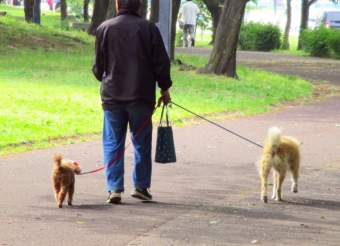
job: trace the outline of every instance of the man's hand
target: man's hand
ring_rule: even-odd
[[[165,105],[167,104],[171,101],[170,94],[168,90],[164,91],[160,90],[161,97],[158,100],[157,108],[158,107],[160,107],[162,101]]]

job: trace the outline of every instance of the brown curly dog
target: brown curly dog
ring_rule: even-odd
[[[55,199],[59,207],[62,208],[62,204],[67,194],[67,202],[69,206],[72,206],[72,201],[75,188],[75,174],[80,174],[81,170],[77,163],[73,161],[69,160],[63,160],[61,153],[54,156],[54,163],[55,165],[52,172],[52,180],[54,189]]]

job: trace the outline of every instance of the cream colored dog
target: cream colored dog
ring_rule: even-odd
[[[283,201],[281,193],[282,184],[285,178],[287,170],[290,170],[292,175],[292,184],[291,191],[297,194],[298,190],[298,181],[300,161],[300,152],[299,148],[302,143],[292,137],[286,136],[281,136],[281,130],[277,127],[271,127],[268,132],[268,136],[265,142],[264,148],[259,166],[262,185],[261,188],[262,192],[261,194],[261,198],[266,204],[268,200],[267,195],[267,181],[270,170],[273,168],[273,192],[272,199],[279,201]]]

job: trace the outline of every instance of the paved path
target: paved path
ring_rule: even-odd
[[[19,154],[0,159],[0,245],[178,245],[340,245],[340,137],[340,128],[336,126],[340,123],[340,97],[333,97],[325,101],[292,107],[268,114],[219,122],[224,127],[261,144],[267,133],[268,128],[275,125],[283,128],[283,133],[294,136],[303,141],[301,171],[298,194],[290,193],[289,175],[283,185],[284,202],[269,201],[266,205],[260,199],[260,180],[254,163],[261,154],[260,148],[210,124],[200,124],[195,126],[174,128],[177,156],[177,163],[163,165],[154,163],[153,168],[152,193],[156,201],[147,203],[140,202],[128,196],[131,190],[132,148],[126,150],[126,192],[121,205],[109,205],[105,203],[107,194],[103,172],[81,176],[77,176],[74,206],[58,209],[54,201],[50,176],[53,164],[52,155],[61,152],[66,157],[76,159],[86,172],[102,165],[101,141],[94,141]],[[319,79],[324,79],[323,71],[319,71]]]

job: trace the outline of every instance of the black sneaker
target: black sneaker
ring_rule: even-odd
[[[108,203],[114,204],[121,203],[122,196],[121,195],[122,191],[118,190],[111,190],[109,194],[109,196],[107,200],[107,204]]]
[[[147,188],[135,188],[131,193],[131,195],[132,197],[140,199],[146,201],[152,200],[152,196],[149,192]]]
[[[193,39],[191,39],[192,43],[191,41],[191,46],[194,47],[195,45],[195,40]]]

